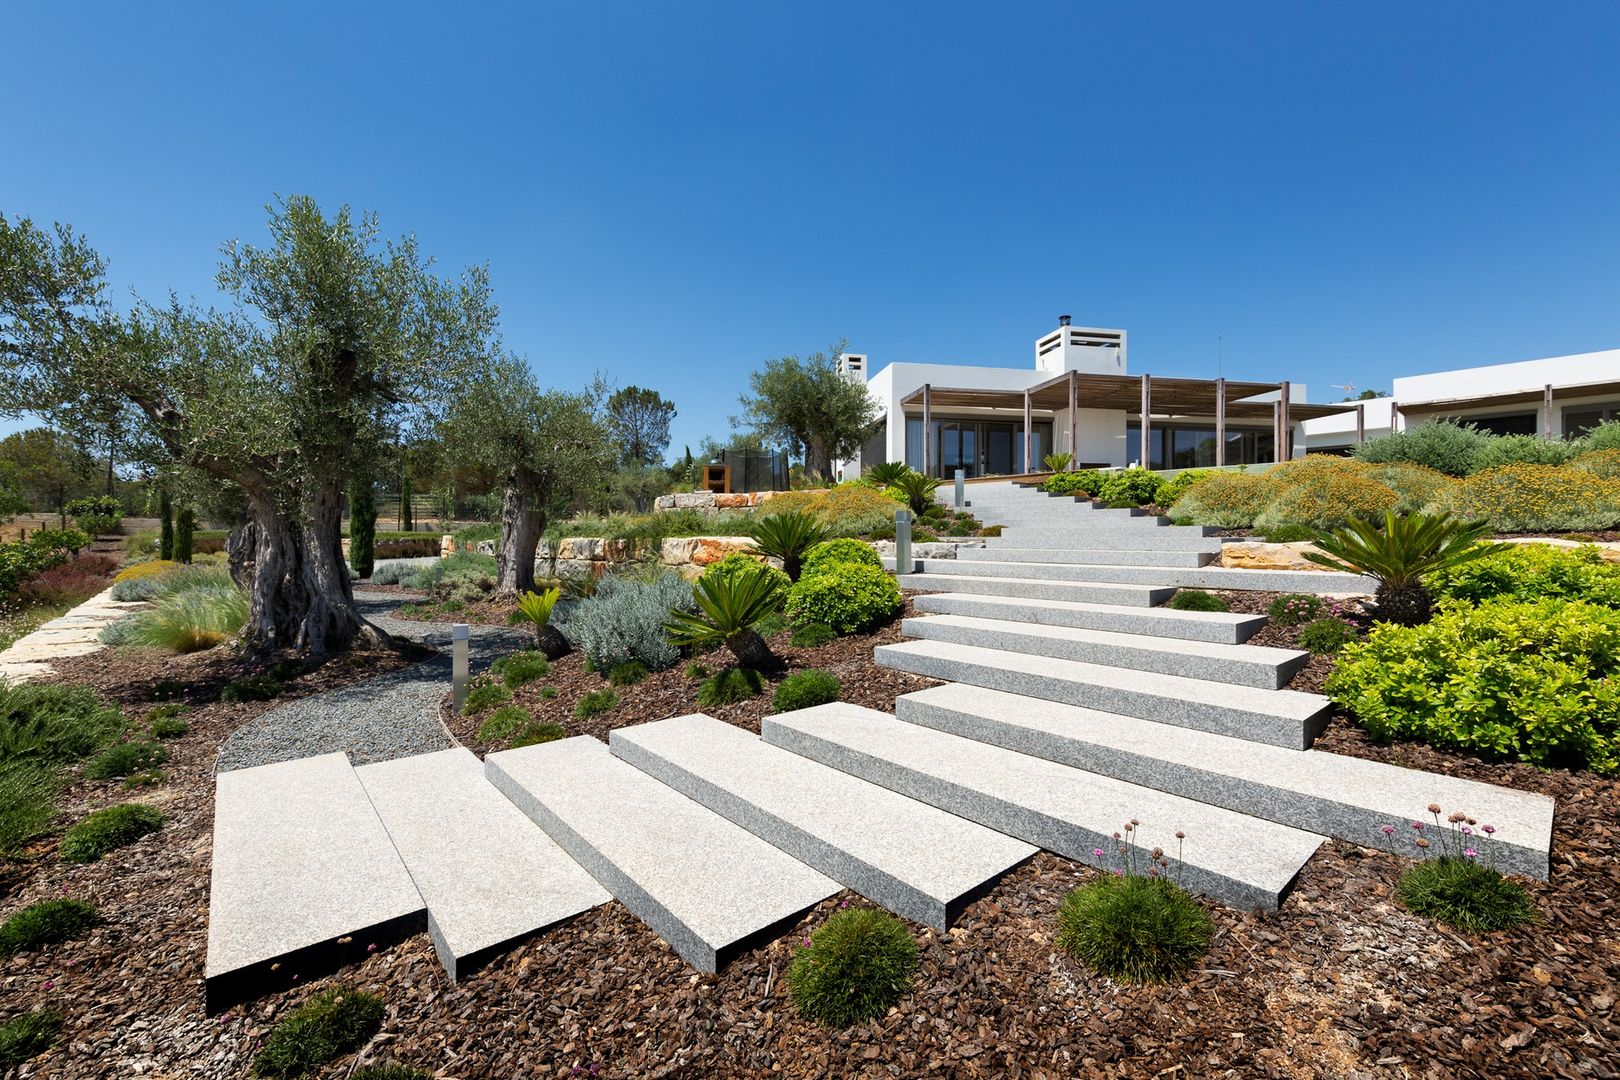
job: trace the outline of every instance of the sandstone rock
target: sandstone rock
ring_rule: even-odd
[[[703,491],[705,492],[677,493],[674,497],[674,508],[679,509],[711,509],[715,507],[717,497],[714,492]]]
[[[668,538],[662,541],[660,549],[660,563],[671,566],[682,566],[690,563],[692,554],[697,545],[697,539],[688,537]]]
[[[733,553],[753,551],[755,545],[752,539],[747,537],[698,537],[691,553],[689,561],[696,566],[703,567],[718,561]]]
[[[749,508],[756,505],[758,500],[754,493],[719,493],[714,496],[714,506],[720,510]]]
[[[1315,549],[1309,542],[1269,543],[1258,541],[1224,542],[1217,565],[1228,568],[1286,570],[1317,570],[1322,568],[1304,558],[1302,552]]]

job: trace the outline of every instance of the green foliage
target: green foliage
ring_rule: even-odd
[[[84,770],[85,778],[99,780],[123,777],[164,764],[168,759],[168,750],[158,743],[139,740],[133,740],[111,746],[89,761]]]
[[[369,477],[357,476],[351,479],[349,495],[350,523],[349,527],[350,539],[349,563],[355,578],[362,579],[370,577],[374,567],[377,510],[374,487]]]
[[[286,1016],[266,1037],[262,1048],[253,1062],[253,1075],[263,1077],[298,1077],[314,1071],[334,1058],[357,1049],[369,1040],[379,1029],[384,1015],[384,1005],[380,998],[350,987],[337,987],[316,993]]]
[[[800,579],[791,589],[786,611],[795,624],[821,623],[842,634],[864,630],[893,615],[901,609],[903,600],[894,578],[880,568],[857,564],[836,566],[836,572],[809,575]]]
[[[1346,645],[1325,690],[1378,740],[1418,740],[1443,749],[1552,767],[1584,767],[1607,776],[1620,769],[1620,611],[1579,602],[1545,600],[1532,603],[1490,601],[1475,608],[1449,607],[1423,626],[1375,625],[1363,641]]]
[[[702,573],[702,579],[718,580],[736,578],[740,576],[750,576],[762,569],[773,584],[772,595],[773,610],[779,610],[785,604],[788,591],[792,583],[787,574],[748,554],[735,552],[708,566]],[[857,541],[836,541],[850,543],[860,543]]]
[[[1620,420],[1603,421],[1580,439],[1580,446],[1584,452],[1590,452],[1608,450],[1620,450]]]
[[[348,1076],[347,1080],[434,1080],[433,1075],[427,1072],[402,1065],[390,1063],[381,1065],[369,1065],[359,1068]]]
[[[539,631],[548,627],[551,615],[561,595],[561,588],[554,587],[540,592],[525,592],[517,598],[517,608],[522,617],[529,622]]]
[[[0,762],[9,763],[28,761],[46,765],[59,765],[79,760],[100,750],[123,732],[124,724],[120,710],[104,702],[88,687],[0,682]]]
[[[1620,565],[1604,561],[1595,547],[1564,548],[1541,543],[1501,544],[1496,551],[1465,563],[1432,572],[1425,578],[1426,587],[1437,599],[1466,601],[1475,604],[1495,599],[1536,600],[1548,598],[1579,600],[1611,608],[1620,608]]]
[[[1510,464],[1563,465],[1574,459],[1583,449],[1580,443],[1546,439],[1537,435],[1520,434],[1498,436],[1489,440],[1475,457],[1473,471],[1478,472]]]
[[[513,737],[508,745],[513,749],[553,741],[566,737],[566,730],[559,724],[547,722],[529,723]]]
[[[1314,620],[1304,627],[1298,639],[1301,648],[1318,655],[1332,655],[1341,651],[1343,647],[1359,637],[1359,629],[1344,620],[1330,617]]]
[[[143,788],[160,786],[168,781],[168,774],[162,769],[149,769],[139,771],[131,774],[125,778],[121,786],[125,790],[135,790]]]
[[[7,956],[82,937],[101,921],[96,909],[83,901],[68,899],[57,899],[35,903],[18,911],[0,924],[0,956]]]
[[[247,596],[233,584],[203,585],[168,595],[160,595],[151,609],[134,613],[120,635],[122,644],[157,647],[183,654],[215,647],[237,634],[247,621],[249,606]]]
[[[18,760],[0,760],[0,854],[10,855],[19,852],[26,843],[47,831],[56,819],[55,800],[60,782],[54,769],[26,759]]]
[[[0,600],[14,594],[23,582],[48,569],[66,561],[90,543],[90,537],[76,529],[63,530],[40,530],[24,541],[0,544]]]
[[[1039,489],[1050,494],[1067,496],[1081,494],[1091,497],[1097,496],[1103,482],[1103,474],[1096,469],[1059,472],[1045,479]]]
[[[786,974],[790,995],[801,1014],[811,1020],[841,1029],[885,1014],[911,987],[917,964],[918,947],[902,921],[877,908],[853,907],[834,913],[794,955]]]
[[[1059,474],[1067,472],[1073,460],[1073,454],[1066,452],[1054,452],[1044,456],[1042,460],[1043,467],[1050,473]]]
[[[269,700],[279,696],[285,688],[281,682],[268,675],[253,675],[232,681],[222,690],[219,700],[226,703],[236,703]]]
[[[1469,933],[1486,933],[1509,929],[1533,922],[1536,917],[1535,907],[1522,886],[1506,878],[1493,867],[1465,857],[1448,856],[1423,861],[1406,872],[1401,879],[1398,892],[1401,902],[1414,913],[1437,920]]]
[[[829,672],[817,669],[808,669],[792,673],[777,686],[772,701],[774,711],[781,713],[807,708],[840,700],[841,687],[838,678]]]
[[[697,702],[701,708],[711,708],[734,704],[756,696],[763,691],[763,681],[757,670],[745,667],[732,667],[717,672],[698,685]]]
[[[174,544],[174,560],[182,564],[189,564],[193,559],[195,535],[195,515],[190,506],[180,508],[177,517]]]
[[[1280,525],[1266,529],[1263,533],[1263,539],[1269,543],[1284,543],[1307,542],[1313,540],[1319,530],[1315,527],[1302,525]]]
[[[805,473],[823,478],[832,475],[832,461],[851,458],[862,449],[881,410],[863,382],[850,380],[838,371],[838,358],[845,349],[841,342],[826,353],[819,353],[803,358],[792,356],[767,361],[763,369],[750,374],[750,392],[742,395],[743,420],[770,445],[805,447]]]
[[[74,519],[76,526],[85,533],[94,536],[116,533],[124,515],[123,507],[119,500],[111,496],[96,496],[72,500],[63,506],[63,512]]]
[[[1432,610],[1432,599],[1423,584],[1424,577],[1490,554],[1497,546],[1476,542],[1489,531],[1485,522],[1465,522],[1443,514],[1428,516],[1420,514],[1400,515],[1385,513],[1382,529],[1372,521],[1356,520],[1335,533],[1319,535],[1314,544],[1320,550],[1303,552],[1305,559],[1334,570],[1371,575],[1378,580],[1377,596],[1380,618],[1411,626],[1426,620]]]
[[[1267,608],[1268,618],[1273,624],[1284,627],[1297,626],[1321,618],[1326,610],[1326,604],[1320,597],[1310,594],[1284,594],[1274,599]]]
[[[689,611],[694,607],[693,588],[674,574],[665,574],[648,583],[617,576],[603,577],[593,595],[575,606],[561,630],[571,643],[582,651],[593,669],[605,671],[634,658],[653,671],[665,670],[680,660],[680,650],[669,642],[664,627],[675,611]]]
[[[510,737],[532,722],[532,717],[528,710],[518,705],[505,705],[494,710],[479,728],[477,736],[480,741],[487,742],[501,741]]]
[[[1457,480],[1434,469],[1411,463],[1366,464],[1364,473],[1393,491],[1397,497],[1394,509],[1397,513],[1423,512],[1431,507],[1439,508],[1444,507],[1457,486]]]
[[[891,485],[905,496],[906,503],[914,514],[921,515],[935,504],[934,496],[941,484],[940,480],[913,470],[902,475]]]
[[[638,660],[629,660],[613,667],[608,673],[608,681],[615,686],[632,686],[645,680],[651,674],[645,664]]]
[[[1184,470],[1162,483],[1158,490],[1155,501],[1162,507],[1168,508],[1173,506],[1187,491],[1200,482],[1216,474],[1208,470]]]
[[[462,715],[471,715],[511,701],[512,693],[508,686],[499,682],[485,681],[470,688],[465,699],[462,711]]]
[[[754,624],[753,629],[765,639],[790,628],[791,623],[782,612],[773,612]]]
[[[1180,589],[1165,606],[1176,610],[1191,611],[1224,612],[1230,610],[1228,603],[1218,595],[1206,591],[1193,589]]]
[[[38,1010],[20,1014],[0,1026],[0,1071],[15,1068],[48,1049],[54,1042],[64,1026],[64,1020],[59,1014],[49,1010]]]
[[[579,698],[573,711],[574,718],[581,721],[588,720],[612,710],[620,704],[619,694],[612,690],[605,689],[586,693]]]
[[[802,574],[814,574],[830,567],[845,564],[863,564],[882,568],[881,558],[870,544],[851,538],[837,538],[820,543],[810,550],[803,560]]]
[[[151,735],[156,738],[167,740],[182,737],[188,733],[189,727],[187,721],[177,716],[163,716],[151,721],[149,729]]]
[[[1355,459],[1368,463],[1411,463],[1424,466],[1453,477],[1463,477],[1477,471],[1480,457],[1493,438],[1473,424],[1441,420],[1423,423],[1403,431],[1371,439],[1355,451]]]
[[[1214,931],[1209,915],[1180,887],[1164,877],[1127,875],[1106,877],[1070,891],[1059,909],[1056,945],[1105,976],[1133,983],[1161,982],[1181,977],[1206,954]]]
[[[792,581],[799,581],[802,560],[809,551],[828,537],[830,530],[809,511],[785,511],[761,516],[755,523],[750,535],[761,552],[767,556],[781,561],[783,570]]]
[[[1311,455],[1306,458],[1280,464],[1264,475],[1270,492],[1266,506],[1254,519],[1255,528],[1269,531],[1293,525],[1302,525],[1317,529],[1334,529],[1360,518],[1375,518],[1394,509],[1400,500],[1394,491],[1370,475],[1367,467],[1346,459],[1322,455]]]
[[[541,653],[533,651],[522,651],[499,658],[490,665],[490,672],[502,680],[507,688],[514,689],[550,675],[552,670],[552,664]]]
[[[163,815],[153,807],[136,802],[109,807],[89,814],[68,830],[60,845],[61,857],[68,862],[85,863],[97,861],[109,852],[129,845],[161,828],[164,822]]]
[[[1165,482],[1159,474],[1143,468],[1128,468],[1123,470],[1105,473],[1097,492],[1097,498],[1108,504],[1118,503],[1141,506],[1156,502],[1161,487]]]
[[[743,665],[758,666],[771,663],[772,654],[758,632],[753,629],[754,624],[775,611],[780,583],[770,568],[756,563],[750,567],[739,567],[734,574],[712,577],[706,573],[698,580],[694,593],[697,612],[673,611],[666,628],[671,643],[678,646],[702,648],[725,644]]]
[[[1583,452],[1573,463],[1573,467],[1611,481],[1620,481],[1620,449],[1606,449]],[[1620,422],[1614,422],[1615,430],[1620,431]]]
[[[1620,481],[1606,479],[1588,470],[1571,467],[1524,465],[1507,465],[1476,474],[1461,482],[1449,500],[1458,513],[1487,520],[1495,530],[1506,532],[1536,532],[1609,529],[1620,522]]]
[[[1253,525],[1272,497],[1272,487],[1262,475],[1234,472],[1221,472],[1207,478],[1182,495],[1170,509],[1169,517],[1176,523],[1214,526],[1221,528],[1247,528]]]
[[[677,413],[674,403],[663,398],[657,391],[631,385],[617,390],[608,398],[605,406],[606,424],[614,446],[618,447],[620,464],[649,466],[660,464],[670,441],[670,423]]]
[[[879,463],[869,467],[864,474],[864,478],[881,487],[887,487],[911,470],[907,463],[895,461]]]

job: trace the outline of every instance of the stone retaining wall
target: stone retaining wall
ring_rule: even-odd
[[[537,552],[537,575],[569,579],[597,578],[616,569],[655,558],[659,564],[677,572],[689,580],[697,578],[706,567],[732,554],[753,552],[756,546],[751,538],[731,536],[665,538],[660,542],[578,537],[561,540],[553,570],[551,546],[543,539]],[[984,546],[981,538],[912,544],[914,558],[955,559],[957,548],[964,546]],[[867,542],[882,556],[893,557],[894,541]],[[495,552],[495,542],[485,541],[477,544],[477,550],[492,556]]]
[[[702,512],[718,512],[728,510],[751,509],[787,492],[770,491],[722,494],[709,491],[666,494],[655,499],[653,508],[656,513],[679,509],[693,509]],[[807,489],[804,494],[824,494],[826,489]]]

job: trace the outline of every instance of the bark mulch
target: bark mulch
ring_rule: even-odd
[[[862,902],[846,893],[825,903],[784,936],[741,957],[716,977],[696,974],[617,902],[593,910],[511,951],[459,985],[448,985],[425,936],[382,951],[337,976],[208,1020],[201,1013],[213,752],[226,733],[271,704],[207,705],[207,690],[192,691],[191,733],[172,744],[168,786],[134,796],[161,804],[171,819],[163,831],[88,867],[66,867],[43,851],[9,883],[3,911],[49,896],[82,896],[100,905],[109,922],[87,939],[0,961],[0,1016],[45,1004],[67,1016],[66,1038],[21,1074],[42,1077],[241,1076],[271,1026],[315,989],[345,983],[381,994],[388,1006],[382,1030],[359,1059],[403,1062],[445,1077],[1077,1077],[1611,1077],[1620,1073],[1620,1037],[1613,1010],[1620,987],[1620,864],[1615,857],[1620,785],[1586,775],[1485,763],[1416,746],[1377,746],[1339,717],[1319,743],[1323,748],[1545,792],[1560,799],[1552,882],[1527,884],[1542,914],[1541,924],[1483,938],[1460,935],[1405,912],[1393,898],[1406,859],[1336,841],[1323,845],[1276,914],[1209,907],[1217,929],[1210,955],[1185,982],[1132,988],[1098,977],[1053,949],[1053,916],[1062,895],[1094,872],[1042,852],[1003,878],[944,935],[913,926],[922,956],[913,989],[887,1017],[840,1032],[802,1021],[789,999],[783,973],[802,937],[840,904]],[[843,673],[847,697],[887,708],[877,697],[912,687],[870,667],[870,646],[897,634],[896,627],[789,657]],[[191,663],[206,687],[207,663],[104,653],[77,663],[71,675],[116,669],[99,683],[136,713],[147,705],[151,685]],[[678,669],[621,692],[628,704],[585,727],[589,732],[694,709]],[[70,813],[128,797],[111,785],[74,785]],[[595,678],[562,662],[548,681],[573,688]],[[767,706],[761,698],[725,718],[752,729]],[[363,659],[353,668],[329,665],[305,680],[365,675]],[[319,1075],[346,1077],[358,1061],[350,1055]]]

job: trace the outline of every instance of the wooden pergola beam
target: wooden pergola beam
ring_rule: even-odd
[[[1282,438],[1281,444],[1283,455],[1281,460],[1286,461],[1292,459],[1292,427],[1290,413],[1290,395],[1291,385],[1288,381],[1284,381],[1280,384],[1279,393],[1281,432]]]

